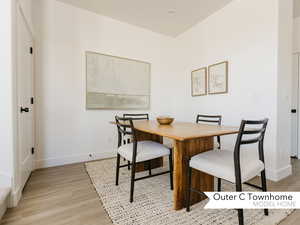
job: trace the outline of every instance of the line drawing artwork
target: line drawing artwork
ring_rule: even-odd
[[[192,96],[197,96],[206,95],[207,93],[207,83],[206,85],[207,79],[207,70],[206,68],[207,67],[192,71],[191,81],[192,83]]]
[[[228,91],[228,62],[224,62],[220,63],[209,66],[209,94],[216,94],[227,93]]]

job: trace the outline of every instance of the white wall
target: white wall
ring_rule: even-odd
[[[6,0],[0,2],[0,50],[1,48],[0,55],[0,100],[1,104],[0,111],[0,134],[1,144],[0,171],[0,186],[12,186],[13,168],[13,151],[14,147],[13,134],[13,77],[12,60],[13,56],[12,51],[12,43],[13,39],[12,34],[12,14],[13,8],[12,1]]]
[[[178,68],[178,77],[182,77],[178,83],[177,90],[182,86],[186,87],[179,93],[185,105],[185,110],[180,110],[179,118],[186,120],[194,118],[197,112],[213,114],[222,114],[226,125],[239,125],[242,118],[249,119],[254,119],[267,117],[270,119],[265,142],[265,148],[267,168],[267,176],[275,181],[289,174],[291,170],[288,154],[283,154],[289,150],[289,146],[283,146],[277,141],[277,137],[285,144],[289,141],[288,136],[290,130],[289,123],[284,127],[279,126],[278,120],[282,118],[277,115],[280,108],[288,106],[281,115],[287,116],[287,120],[279,121],[281,125],[290,118],[285,112],[290,109],[287,93],[280,93],[277,88],[286,88],[276,84],[279,79],[278,69],[282,75],[283,69],[288,69],[285,74],[288,79],[281,85],[288,85],[290,73],[289,56],[279,69],[282,58],[279,58],[279,50],[282,50],[280,57],[284,57],[289,49],[279,48],[284,41],[290,41],[286,45],[291,44],[291,34],[286,35],[283,30],[279,38],[279,24],[286,22],[286,31],[290,32],[289,25],[293,22],[286,20],[290,16],[286,14],[279,19],[279,11],[288,1],[284,1],[280,7],[277,1],[271,0],[260,0],[244,1],[235,0],[216,13],[178,37],[181,57],[177,64],[183,65],[182,69]],[[211,95],[200,97],[190,97],[190,71],[225,60],[229,60],[229,93],[221,95]],[[229,136],[222,139],[225,146],[232,149],[235,139]],[[279,129],[288,134],[278,136]],[[282,163],[278,164],[281,158]]]
[[[175,116],[176,120],[193,121],[197,113],[216,113],[224,115],[224,124],[238,126],[242,118],[253,119],[268,117],[270,119],[265,142],[265,147],[268,177],[274,180],[278,180],[289,174],[291,170],[288,152],[289,148],[288,136],[290,131],[289,114],[290,94],[288,90],[290,78],[290,59],[287,54],[291,52],[291,0],[284,1],[276,0],[236,0],[175,39],[164,36],[101,16],[56,1],[44,0],[34,2],[33,16],[37,56],[37,71],[36,89],[38,106],[37,111],[37,151],[38,167],[43,167],[88,160],[91,153],[94,159],[113,156],[116,144],[116,128],[108,123],[114,116],[123,112],[104,110],[85,110],[85,50],[93,51],[152,62],[152,89],[151,114],[153,118],[159,114],[169,114]],[[190,71],[224,60],[229,60],[229,94],[213,95],[191,98]],[[222,138],[225,147],[232,148],[235,141],[234,135]]]
[[[294,30],[293,39],[293,52],[300,52],[300,17],[298,17],[294,19],[293,32]]]
[[[116,147],[116,128],[108,122],[113,120],[115,115],[123,112],[104,110],[85,110],[85,51],[92,51],[146,61],[152,63],[151,104],[151,116],[153,117],[157,114],[164,114],[172,110],[172,105],[168,104],[169,100],[168,82],[171,75],[169,68],[173,66],[169,57],[169,50],[173,39],[158,34],[85,11],[66,4],[51,0],[34,1],[33,18],[35,25],[34,30],[36,42],[36,86],[37,118],[37,167],[44,167],[80,161],[89,160],[89,153],[94,156],[90,159],[114,156]]]

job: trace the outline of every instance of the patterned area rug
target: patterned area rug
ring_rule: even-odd
[[[115,159],[110,159],[86,163],[86,169],[96,190],[102,201],[103,205],[114,224],[119,225],[145,225],[143,224],[152,225],[238,225],[237,210],[228,210],[224,209],[216,210],[204,210],[207,200],[201,202],[191,207],[191,212],[187,213],[185,209],[178,211],[172,210],[172,194],[169,183],[169,174],[135,182],[134,203],[129,203],[130,173],[126,167],[120,169],[120,175],[119,186],[115,186]],[[244,210],[245,225],[277,225],[294,210],[270,210],[269,216],[264,216],[263,210]],[[229,183],[223,181],[222,186],[223,191],[234,191],[235,186]],[[153,170],[153,173],[168,169],[166,164],[165,168]],[[248,186],[244,186],[243,189],[249,191],[256,191]],[[147,175],[147,173],[137,173],[137,177]]]

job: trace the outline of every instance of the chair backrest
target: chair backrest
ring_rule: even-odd
[[[136,141],[136,137],[133,122],[132,118],[127,118],[115,116],[116,123],[118,130],[118,146],[119,148],[122,144],[122,143],[123,136],[128,135],[132,136],[132,139],[135,143]]]
[[[198,114],[196,118],[196,123],[212,123],[216,124],[221,125],[222,121],[222,116],[220,115],[208,115]],[[217,140],[219,147],[218,145],[218,149],[221,149],[221,140],[220,136],[217,136]]]
[[[264,138],[268,121],[268,119],[265,119],[261,120],[242,120],[241,123],[234,150],[234,161],[235,167],[236,177],[240,176],[240,150],[242,145],[253,144],[258,143],[258,148],[259,158],[264,164]]]
[[[220,125],[221,125],[222,120],[222,116],[220,115],[204,115],[198,114],[196,118],[196,123],[202,123],[200,122],[207,123],[214,123]]]
[[[128,114],[123,114],[123,118],[125,118],[129,119],[129,118],[134,121],[135,120],[149,120],[149,114],[145,113],[141,114],[130,114],[126,113]],[[123,144],[128,144],[132,141],[131,138],[126,138],[125,133],[123,136]],[[126,127],[125,130],[126,132]]]
[[[145,113],[143,114],[123,114],[123,117],[126,118],[131,118],[133,120],[149,120],[149,114]]]

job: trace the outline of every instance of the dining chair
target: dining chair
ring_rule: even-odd
[[[128,114],[123,114],[123,117],[126,118],[132,118],[134,120],[149,120],[149,115],[148,113],[138,114],[130,114],[126,113]]]
[[[116,185],[120,184],[119,183],[119,169],[123,167],[127,167],[129,165],[120,165],[120,158],[121,156],[130,162],[131,168],[131,173],[130,196],[130,202],[133,202],[134,185],[135,181],[136,181],[161,175],[168,173],[170,173],[170,182],[171,190],[173,190],[173,162],[172,155],[170,152],[170,150],[163,145],[159,143],[152,141],[138,141],[132,118],[128,118],[120,117],[116,116],[115,118],[118,130],[118,151],[117,155],[116,176]],[[154,174],[149,173],[149,175],[137,178],[135,178],[136,170],[136,165],[139,163],[144,163],[165,156],[169,156],[169,171],[166,171]],[[130,135],[132,138],[130,143],[122,144],[122,135]]]
[[[221,125],[222,121],[222,116],[220,115],[208,115],[198,114],[196,118],[196,123],[213,123],[219,125]],[[217,136],[218,148],[219,149],[221,149],[221,143],[220,136]]]
[[[220,115],[208,115],[198,114],[196,118],[196,123],[210,123],[216,124],[220,126],[222,123],[222,116]],[[217,189],[220,193],[221,189],[221,180],[219,177],[217,180]],[[221,149],[221,140],[220,136],[217,136],[218,149]]]
[[[234,151],[224,150],[215,150],[204,152],[194,156],[190,159],[187,159],[188,166],[187,195],[186,210],[190,212],[190,199],[191,191],[206,195],[202,192],[191,188],[191,183],[192,169],[198,170],[219,178],[226,180],[232,183],[235,183],[237,192],[242,192],[242,184],[244,183],[261,190],[265,193],[267,191],[265,171],[264,152],[264,138],[268,121],[268,119],[262,120],[242,120],[234,149]],[[258,175],[260,172],[262,187],[246,182]],[[245,149],[241,150],[241,145],[256,144],[258,143],[258,151],[248,150]],[[243,225],[244,223],[243,209],[237,209],[238,213],[239,225]],[[268,209],[264,209],[264,214],[268,216]],[[248,128],[252,126],[252,129]]]
[[[131,118],[133,120],[149,120],[149,114],[147,113],[135,114],[125,113],[127,114],[123,114],[123,118]],[[131,137],[129,137],[125,135],[123,135],[123,142],[124,144],[132,142],[131,141]],[[151,162],[149,162],[149,173],[151,173]],[[128,160],[128,170],[130,170],[130,163]],[[124,160],[125,161],[126,161],[125,157]]]

